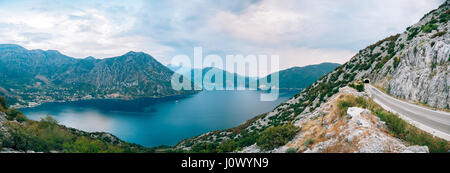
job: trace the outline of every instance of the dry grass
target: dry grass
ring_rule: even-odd
[[[341,128],[347,124],[347,118],[342,112],[336,104],[341,100],[346,98],[347,96],[343,94],[336,96],[337,98],[335,101],[330,103],[329,109],[322,111],[329,111],[329,113],[313,120],[311,120],[302,124],[302,129],[300,133],[302,134],[302,138],[287,146],[295,148],[300,148],[299,151],[302,152],[306,151],[306,149],[312,147],[317,144],[329,140],[325,137],[327,133],[331,133],[335,135],[339,134],[344,130]],[[355,145],[359,140],[355,140],[351,143],[345,142],[344,139],[338,138],[339,142],[337,144],[327,148],[323,152],[329,153],[344,152],[352,152],[356,151]],[[332,126],[327,129],[326,125]],[[307,142],[308,146],[304,146]]]

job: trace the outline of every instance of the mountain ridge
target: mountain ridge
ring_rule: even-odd
[[[256,81],[258,85],[260,80],[267,78],[272,75],[279,74],[279,89],[293,89],[298,90],[303,89],[307,86],[311,84],[325,74],[331,71],[340,65],[339,63],[324,62],[324,63],[308,65],[299,67],[300,66],[296,66],[276,72],[270,74],[264,77],[259,78],[255,77],[244,76],[236,73],[232,74],[230,72],[214,67],[206,67],[202,69],[203,78],[207,72],[216,72],[223,73],[223,87],[226,87],[225,83],[226,81],[226,76],[231,74],[237,79],[242,78],[246,81],[245,87],[248,88],[249,86],[249,81]],[[169,63],[168,67],[176,72],[180,67],[172,66]],[[190,80],[194,78],[194,72],[200,69],[191,69],[191,76]],[[238,80],[234,81],[234,86],[237,87],[237,81]],[[200,81],[203,79],[198,79],[196,80]],[[186,76],[186,74],[181,74]]]
[[[78,59],[61,54],[59,51],[49,50],[45,51],[39,49],[29,50],[17,45],[10,44],[0,45],[0,76],[7,80],[0,81],[0,94],[7,96],[10,104],[17,107],[30,106],[34,106],[44,102],[75,100],[99,98],[109,98],[130,99],[140,97],[160,97],[176,95],[192,94],[196,91],[176,91],[172,89],[170,83],[173,72],[147,53],[130,51],[124,55],[102,59],[89,58],[85,59]]]

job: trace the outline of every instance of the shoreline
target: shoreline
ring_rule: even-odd
[[[41,104],[50,103],[58,103],[73,102],[82,101],[103,100],[114,100],[127,101],[131,101],[139,99],[158,99],[170,97],[185,96],[191,96],[200,93],[205,90],[201,90],[199,91],[194,93],[188,94],[166,95],[168,96],[147,96],[127,97],[106,97],[86,98],[73,99],[65,100],[61,100],[43,101],[36,103],[32,105],[21,105],[17,106],[13,105],[10,105],[11,108],[18,109],[24,109],[37,107],[43,105]],[[287,92],[296,91],[301,92],[304,88],[279,88],[280,91],[289,91]],[[238,90],[231,90],[234,91],[240,91]],[[259,91],[263,91],[261,90],[256,90]],[[27,102],[28,104],[31,102]]]
[[[29,104],[28,106],[22,105],[18,106],[10,105],[11,108],[17,109],[21,109],[34,108],[42,105],[48,103],[65,103],[74,102],[85,101],[104,100],[111,100],[128,101],[132,101],[140,99],[159,99],[171,97],[184,97],[191,96],[195,94],[200,93],[198,92],[196,93],[189,94],[171,95],[156,97],[146,97],[148,96],[142,97],[135,97],[127,98],[129,97],[123,98],[125,97],[109,98],[99,97],[95,98],[83,99],[84,98],[78,99],[62,100],[44,101],[34,104],[30,106]]]

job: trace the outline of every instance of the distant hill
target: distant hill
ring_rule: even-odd
[[[83,59],[77,59],[64,55],[57,51],[51,50],[47,51],[41,50],[28,50],[18,45],[4,44],[0,46],[0,79],[0,95],[8,96],[9,104],[14,104],[18,103],[23,106],[30,104],[38,104],[42,102],[55,101],[63,101],[96,98],[111,98],[130,99],[138,97],[160,97],[174,95],[191,94],[195,91],[176,91],[171,88],[171,77],[174,72],[160,63],[150,55],[140,52],[129,52],[121,56],[103,59],[97,59],[90,57]]]
[[[341,64],[333,63],[320,63],[322,64],[303,66],[305,67],[294,67],[284,70],[277,72],[279,75],[280,89],[303,89],[313,83],[317,80],[322,76],[332,71],[340,65]]]
[[[198,86],[202,86],[203,82],[203,78],[209,73],[221,73],[223,74],[222,79],[223,79],[222,83],[224,88],[226,88],[226,84],[230,82],[230,83],[234,83],[234,87],[236,88],[238,86],[237,81],[242,79],[246,82],[245,85],[240,86],[238,87],[244,87],[248,88],[249,84],[249,81],[256,81],[257,83],[258,79],[255,77],[248,77],[240,75],[236,73],[232,73],[228,72],[228,71],[213,67],[205,67],[207,68],[199,69],[191,69],[190,74],[191,72],[190,77],[187,78],[190,80]],[[212,76],[208,76],[212,78],[211,83],[211,84],[215,83],[216,78],[213,74]],[[227,80],[226,76],[230,76],[228,75],[234,76],[234,79],[231,80]],[[171,66],[169,65],[171,69],[177,70],[181,67],[177,67]],[[195,73],[200,73],[198,72],[202,71],[202,76],[195,76]],[[190,76],[185,73],[184,76]]]
[[[322,64],[303,66],[305,67],[294,67],[271,74],[272,75],[279,73],[279,89],[304,89],[309,85],[313,83],[322,76],[330,72],[340,65],[336,63],[322,63]],[[237,86],[237,79],[241,79],[243,78],[246,82],[245,87],[249,88],[249,81],[255,81],[259,84],[259,80],[267,78],[267,76],[258,80],[256,77],[249,77],[240,75],[235,73],[233,74],[227,71],[217,68],[211,67],[207,67],[202,69],[202,74],[204,75],[208,72],[214,72],[223,73],[223,83],[225,88],[227,82],[233,82],[233,81],[226,81],[226,76],[232,74],[230,75],[234,75],[234,82],[234,86]],[[201,69],[191,69],[191,78],[188,79],[194,79],[194,72],[197,72]],[[168,67],[176,71],[181,67],[177,67],[170,65]],[[201,83],[196,83],[197,85],[201,85]],[[214,82],[215,77],[212,77]],[[187,77],[189,75],[183,74]],[[202,80],[197,79],[198,82]]]

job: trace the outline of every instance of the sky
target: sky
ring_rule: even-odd
[[[359,50],[388,36],[403,32],[405,28],[417,22],[423,15],[442,4],[444,0],[313,0],[164,0],[129,0],[125,1],[105,0],[79,0],[75,1],[37,0],[0,0],[0,44],[18,44],[29,49],[57,50],[66,55],[78,58],[92,56],[96,58],[105,58],[119,56],[129,51],[141,51],[149,54],[167,66],[175,55],[183,54],[193,56],[194,47],[202,47],[204,56],[211,54],[223,56],[230,54],[255,55],[279,55],[281,69],[297,66],[302,66],[327,62],[345,63]]]

